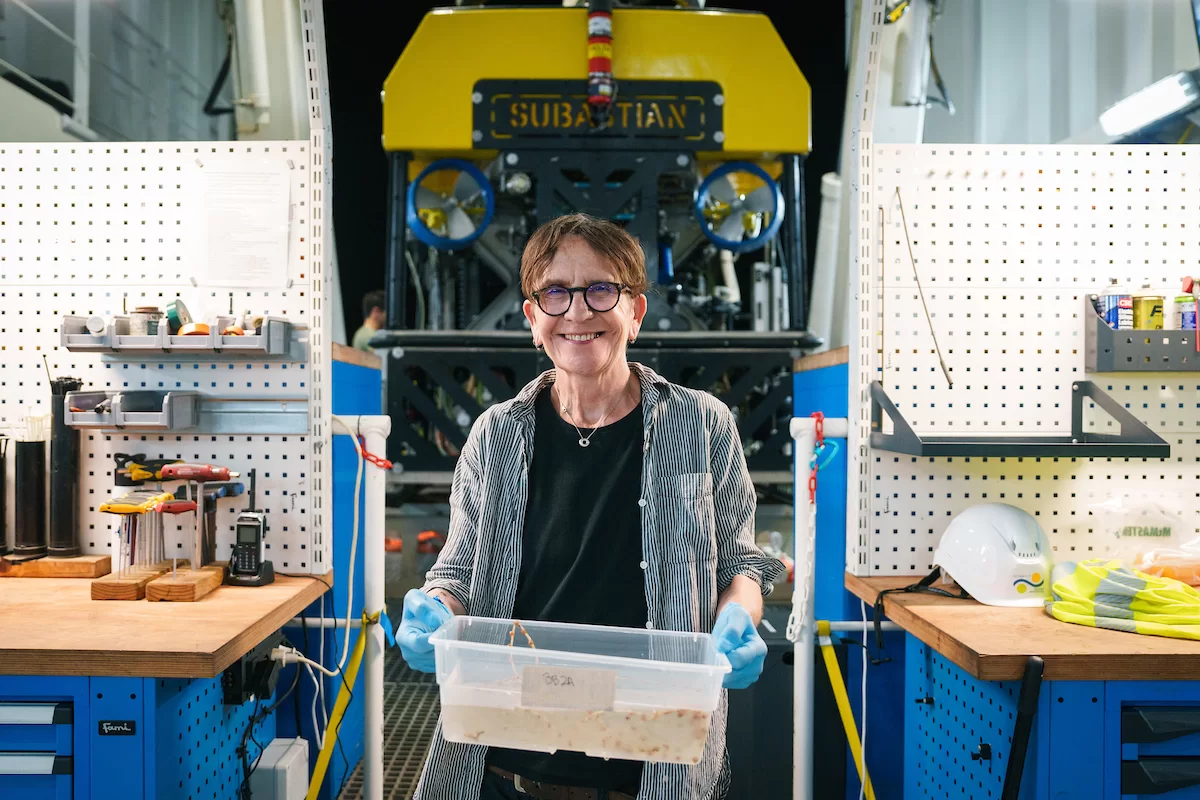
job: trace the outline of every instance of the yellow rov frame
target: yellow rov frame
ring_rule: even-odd
[[[438,157],[494,158],[496,149],[477,149],[473,139],[472,95],[476,82],[483,79],[572,79],[587,81],[587,8],[529,8],[479,7],[436,9],[426,15],[385,81],[383,96],[383,149],[412,153],[409,170],[413,175],[424,163]],[[777,157],[784,154],[806,155],[811,149],[811,103],[809,86],[767,16],[758,13],[704,10],[618,8],[613,11],[613,72],[619,87],[622,80],[711,81],[721,85],[724,141],[720,149],[696,153],[701,161],[749,160],[778,168]]]
[[[738,334],[739,367],[789,371],[792,353],[820,343],[807,332],[804,159],[811,150],[811,88],[767,16],[753,12],[633,7],[612,10],[612,76],[617,88],[610,111],[593,115],[609,127],[596,126],[587,110],[589,19],[588,8],[479,6],[436,9],[425,15],[387,76],[382,91],[382,147],[388,153],[389,187],[386,276],[388,330],[376,334],[373,346],[398,348],[388,362],[388,409],[394,423],[388,457],[404,467],[405,482],[419,485],[425,475],[453,470],[461,427],[439,397],[465,397],[455,374],[441,375],[463,348],[471,348],[471,375],[536,375],[545,357],[528,347],[528,335],[505,326],[518,324],[520,246],[531,228],[573,209],[616,221],[644,245],[647,276],[660,289],[649,293],[647,321],[637,346],[671,351],[675,363],[716,375],[729,371],[729,333]],[[772,310],[784,318],[774,331],[711,332],[694,309],[706,301],[724,315],[728,304],[707,287],[730,283],[722,273],[730,262],[705,244],[705,239],[723,252],[751,253],[725,243],[764,244],[778,236],[768,255],[782,267],[784,300]],[[769,474],[789,469],[792,458],[772,445],[751,450],[749,469]],[[791,411],[786,395],[747,395],[728,401],[748,408],[778,403],[781,415]],[[466,321],[428,324],[427,309],[454,321],[458,299],[483,306],[461,314]],[[485,275],[491,292],[494,272],[506,286],[485,302],[477,275]],[[720,232],[736,214],[744,223],[732,238]],[[749,199],[763,187],[773,190],[766,203]],[[689,294],[705,298],[693,306],[676,300]],[[677,262],[685,277],[676,284],[672,272]],[[413,369],[425,371],[419,383],[410,376]],[[448,267],[464,269],[465,284]],[[468,162],[433,167],[444,159]],[[446,250],[465,254],[440,260]]]

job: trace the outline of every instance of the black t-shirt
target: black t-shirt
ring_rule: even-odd
[[[521,619],[642,628],[647,621],[639,499],[641,495],[643,416],[640,405],[627,416],[591,434],[588,448],[579,447],[580,434],[555,411],[548,389],[537,397],[534,455],[530,469],[520,574],[513,617]],[[555,755],[491,747],[487,762],[535,781],[637,794],[643,762],[593,758],[577,752],[559,751]]]

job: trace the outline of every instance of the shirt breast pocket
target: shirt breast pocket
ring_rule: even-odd
[[[661,476],[658,481],[660,511],[657,534],[661,557],[667,563],[716,561],[717,554],[712,477],[710,473],[687,473],[670,476]]]

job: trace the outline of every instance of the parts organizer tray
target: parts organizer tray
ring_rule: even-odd
[[[461,616],[452,619],[433,635],[441,697],[443,732],[448,741],[548,752],[559,750],[579,751],[597,757],[694,764],[700,761],[707,739],[711,715],[719,702],[722,678],[731,668],[707,634],[540,622],[522,622]]]
[[[1171,372],[1200,371],[1200,350],[1196,345],[1197,330],[1191,329],[1161,329],[1151,330],[1129,329],[1114,330],[1097,313],[1089,300],[1083,313],[1086,320],[1085,339],[1085,364],[1088,372],[1098,373],[1119,372]]]
[[[219,355],[232,356],[283,357],[306,360],[302,343],[297,352],[292,353],[293,327],[288,320],[276,317],[266,317],[258,334],[252,332],[244,335],[222,335],[221,331],[237,323],[234,316],[217,316],[207,335],[171,335],[166,324],[161,325],[156,333],[149,335],[131,335],[129,316],[116,316],[110,319],[101,333],[93,334],[86,328],[87,316],[67,315],[63,319],[60,329],[60,345],[71,352],[94,352],[139,357],[155,354],[173,354],[199,357]]]
[[[190,430],[197,426],[199,417],[199,396],[196,392],[139,390],[130,392],[85,391],[70,392],[66,396],[65,420],[72,428],[88,428],[168,431]]]

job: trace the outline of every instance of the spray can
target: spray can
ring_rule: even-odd
[[[1132,295],[1132,304],[1133,328],[1139,330],[1162,330],[1164,326],[1164,309],[1165,299],[1162,294],[1155,293],[1148,283]]]
[[[1117,330],[1129,330],[1133,328],[1133,314],[1132,297],[1123,287],[1119,286],[1116,279],[1110,279],[1110,285],[1104,289],[1099,298],[1099,306],[1102,310],[1101,315],[1110,328]]]
[[[1174,299],[1172,316],[1175,330],[1195,330],[1197,326],[1196,301],[1192,295],[1179,295]]]

